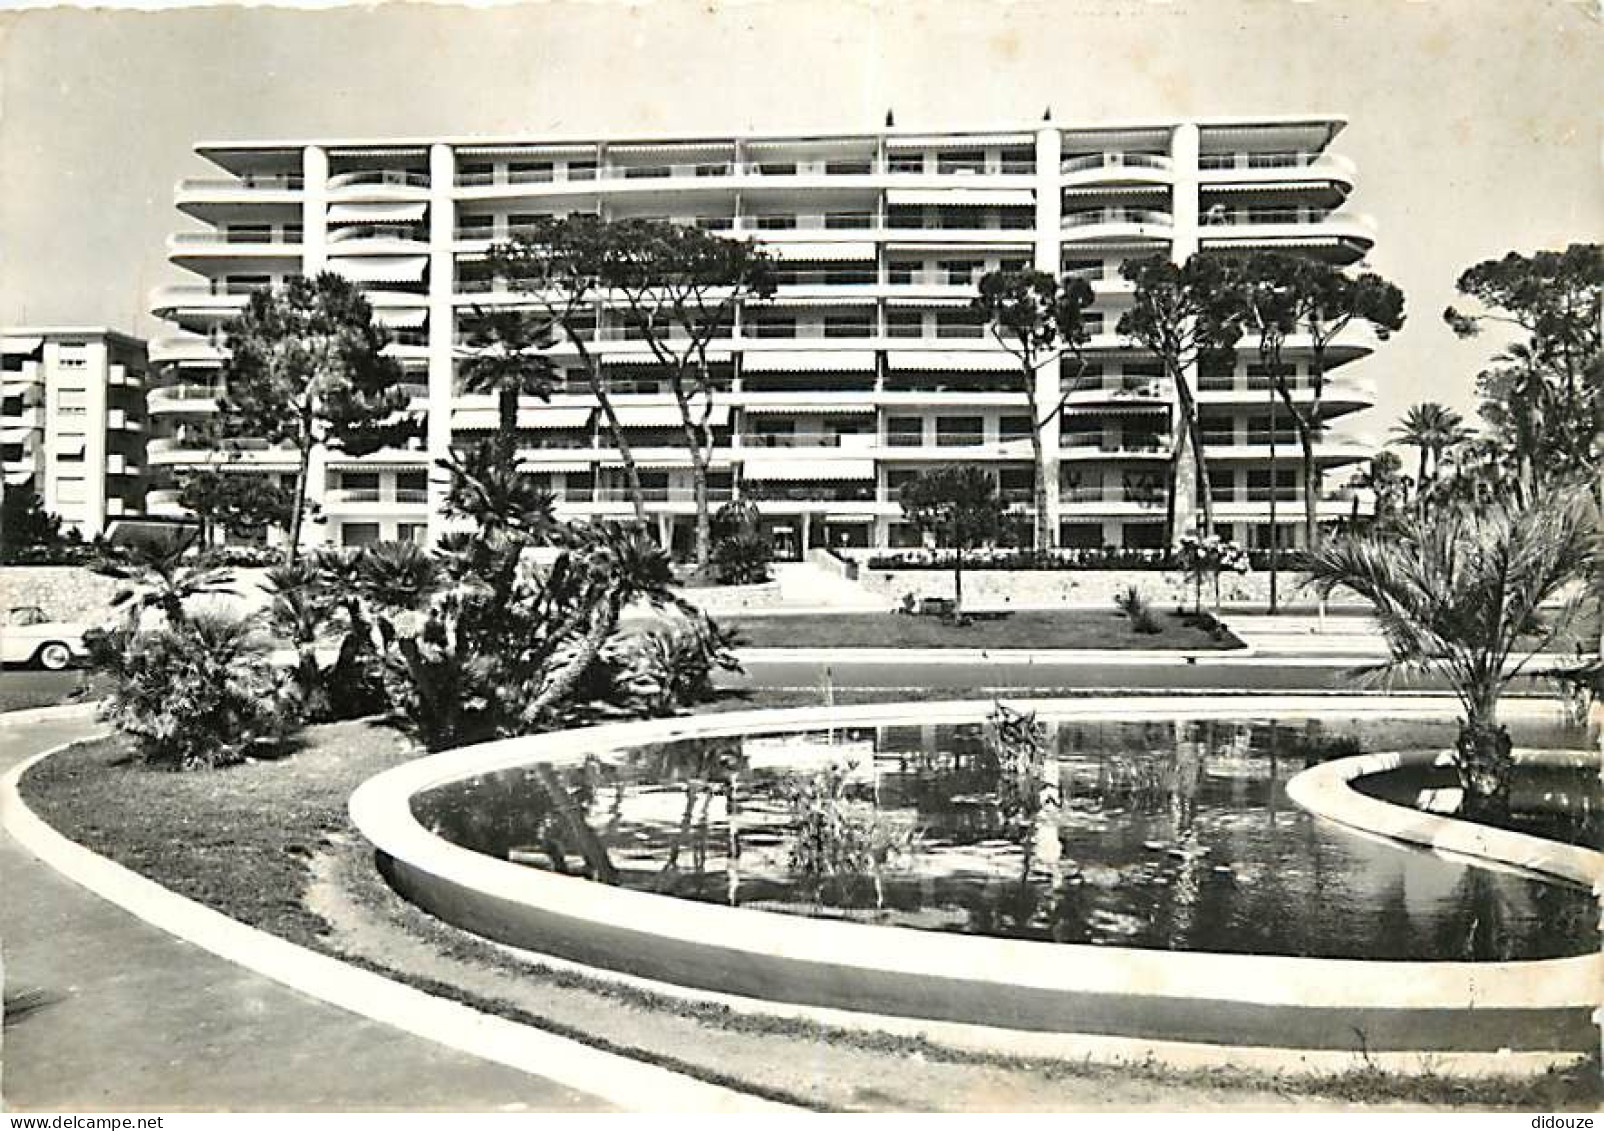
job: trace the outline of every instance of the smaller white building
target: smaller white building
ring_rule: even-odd
[[[146,420],[145,416],[146,346],[143,340],[103,327],[45,327],[0,329],[0,362],[3,366],[3,383],[0,387],[0,456],[7,490],[31,484],[48,510],[62,517],[64,526],[88,538],[104,533],[110,520],[143,513]]]

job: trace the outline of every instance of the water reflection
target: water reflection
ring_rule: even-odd
[[[631,749],[568,768],[535,764],[468,780],[415,798],[417,817],[450,841],[503,859],[677,897],[919,928],[1089,944],[1338,957],[1492,960],[1584,953],[1597,947],[1591,894],[1455,862],[1354,835],[1307,817],[1284,797],[1284,782],[1311,762],[1364,749],[1447,746],[1453,724],[1276,722],[1244,720],[1050,722],[1034,793],[1017,796],[977,726],[904,725],[674,742]],[[840,798],[908,839],[907,851],[883,853],[884,864],[818,884],[794,873],[794,793],[831,764],[841,769]],[[1563,745],[1575,739],[1562,731],[1530,728],[1516,738],[1524,745]]]

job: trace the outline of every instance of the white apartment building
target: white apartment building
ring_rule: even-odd
[[[88,538],[104,533],[111,519],[141,514],[144,494],[146,345],[142,340],[102,327],[9,328],[0,332],[0,454],[7,489],[31,484],[47,509],[63,518],[63,525]]]
[[[1344,120],[1322,116],[1072,125],[1044,122],[1019,130],[705,137],[242,141],[197,146],[226,176],[178,182],[176,206],[201,225],[170,237],[171,262],[200,279],[156,290],[152,307],[175,331],[150,346],[166,377],[149,395],[154,514],[172,511],[171,474],[220,457],[199,446],[193,424],[212,408],[229,323],[254,289],[329,268],[363,284],[428,421],[426,443],[357,460],[334,453],[313,467],[311,489],[324,511],[311,536],[342,545],[440,532],[444,486],[434,458],[496,426],[492,398],[458,392],[465,311],[518,301],[485,267],[485,251],[540,215],[662,218],[764,243],[780,261],[778,294],[738,312],[730,338],[716,343],[715,361],[728,387],[715,413],[714,500],[751,488],[778,550],[914,543],[895,498],[901,482],[935,465],[964,461],[994,467],[1006,494],[1028,505],[1033,475],[1024,398],[1014,390],[1017,360],[997,346],[968,308],[986,270],[1017,264],[1091,280],[1101,321],[1087,353],[1092,366],[1046,431],[1051,506],[1063,545],[1161,546],[1174,406],[1155,361],[1113,332],[1131,291],[1118,272],[1125,258],[1163,253],[1180,261],[1201,249],[1281,248],[1353,265],[1372,247],[1373,223],[1346,208],[1355,168],[1328,148]],[[1197,375],[1217,524],[1234,538],[1264,544],[1274,490],[1287,546],[1301,521],[1295,436],[1283,411],[1274,437],[1281,457],[1271,483],[1270,393],[1252,341],[1243,342],[1236,364]],[[592,328],[663,539],[688,545],[693,509],[689,466],[671,396],[620,310],[602,308]],[[565,377],[550,404],[524,403],[522,461],[553,490],[566,517],[631,513],[619,462],[571,351],[556,349]],[[1328,354],[1327,429],[1317,449],[1333,518],[1355,505],[1336,485],[1373,447],[1343,420],[1373,403],[1372,383],[1349,369],[1374,343],[1356,328]],[[237,468],[285,476],[294,465],[288,451],[246,450]],[[1050,369],[1039,380],[1042,404],[1057,404],[1062,373]],[[1287,344],[1306,387],[1307,343]]]

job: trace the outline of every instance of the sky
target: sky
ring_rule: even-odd
[[[1028,128],[1050,107],[1057,123],[1221,115],[1340,114],[1351,122],[1332,147],[1357,161],[1360,176],[1349,207],[1375,216],[1380,232],[1368,266],[1401,285],[1409,299],[1406,328],[1362,365],[1382,392],[1363,428],[1380,436],[1410,403],[1434,399],[1471,411],[1474,376],[1498,342],[1458,342],[1439,318],[1461,269],[1484,258],[1604,239],[1604,21],[1599,0],[711,0],[534,0],[488,7],[396,2],[323,10],[222,6],[153,11],[0,10],[0,324],[103,324],[149,337],[161,330],[146,308],[149,289],[188,277],[165,262],[166,235],[193,225],[171,205],[175,180],[216,171],[191,151],[197,139],[638,132],[704,133],[874,129],[893,108],[898,126]]]

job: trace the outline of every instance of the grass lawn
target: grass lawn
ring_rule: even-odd
[[[0,675],[0,713],[77,702],[92,701],[104,694],[108,682],[102,676],[84,671],[60,673],[53,673],[18,667],[7,667]]]
[[[1174,1105],[1174,1110],[1323,1103],[1496,1105],[1537,1110],[1592,1109],[1600,1098],[1597,1062],[1533,1080],[1408,1078],[1365,1068],[1327,1077],[1289,1077],[1220,1070],[1178,1072],[1142,1065],[1114,1067],[958,1052],[920,1040],[826,1030],[812,1023],[742,1015],[631,990],[577,974],[522,964],[479,940],[444,926],[394,896],[378,877],[369,851],[346,818],[346,801],[354,787],[377,772],[420,755],[413,743],[382,725],[360,721],[308,728],[302,747],[283,758],[197,774],[152,770],[133,762],[120,736],[89,742],[47,760],[27,775],[21,788],[29,804],[64,834],[193,899],[267,931],[495,1013],[717,1081],[813,1107],[939,1108],[986,1100],[1018,1106]],[[792,692],[756,692],[726,698],[706,709],[749,709],[818,700]],[[907,698],[906,692],[857,689],[842,698],[857,702]]]
[[[1136,634],[1124,614],[1099,610],[1069,609],[1061,610],[1031,610],[973,616],[972,622],[960,628],[937,617],[879,613],[853,613],[763,616],[732,615],[719,618],[721,624],[738,629],[747,647],[1057,649],[1155,650],[1178,651],[1228,650],[1243,647],[1240,641],[1226,632],[1220,640],[1185,617],[1166,612],[1158,617],[1163,630],[1156,634]]]

